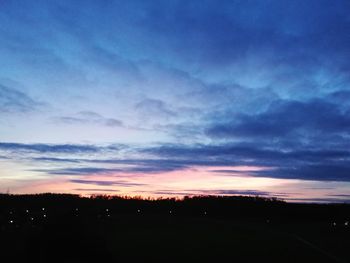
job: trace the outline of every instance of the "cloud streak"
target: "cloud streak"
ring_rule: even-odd
[[[83,184],[101,186],[117,186],[126,187],[139,186],[143,186],[146,184],[137,183],[133,183],[126,181],[121,180],[105,181],[91,180],[87,180],[73,179],[69,182],[80,184]]]
[[[119,149],[119,147],[115,145],[110,145],[105,147],[103,146],[92,145],[76,144],[46,144],[42,143],[28,144],[20,143],[0,142],[0,150],[5,151],[9,151],[13,152],[24,151],[42,153],[92,153],[102,151],[106,151],[108,150],[115,151]]]
[[[25,93],[21,91],[11,88],[5,86],[0,84],[0,111],[3,113],[21,113],[32,112],[40,108],[43,104],[43,103],[38,102],[33,99]]]
[[[81,111],[83,112],[79,112],[73,116],[64,116],[56,117],[52,118],[53,121],[59,123],[71,125],[80,124],[86,124],[101,125],[109,127],[119,127],[123,126],[123,121],[112,118],[106,118],[95,112],[87,111]]]

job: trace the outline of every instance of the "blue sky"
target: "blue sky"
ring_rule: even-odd
[[[138,195],[231,194],[254,193],[298,201],[348,201],[350,194],[350,32],[349,1],[331,0],[290,1],[39,1],[0,1],[0,190],[18,193],[35,192],[114,193]]]

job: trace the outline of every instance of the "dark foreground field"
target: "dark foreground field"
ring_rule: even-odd
[[[1,262],[350,262],[350,227],[347,222],[349,207],[345,205],[296,205],[270,200],[251,198],[219,198],[207,197],[188,199],[183,201],[167,200],[157,201],[114,199],[84,199],[71,196],[44,195],[27,197],[7,196],[0,196],[0,211],[1,227],[0,238]]]

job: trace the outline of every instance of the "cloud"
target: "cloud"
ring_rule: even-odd
[[[150,118],[161,118],[168,119],[172,117],[176,117],[177,116],[176,112],[172,111],[163,101],[156,99],[145,99],[135,104],[135,108],[138,112],[142,114],[143,117]]]
[[[53,175],[86,175],[105,174],[128,173],[134,174],[139,173],[139,174],[152,173],[158,173],[181,170],[189,167],[190,163],[184,162],[178,162],[170,160],[154,160],[136,159],[132,160],[124,159],[117,160],[113,159],[101,160],[81,159],[71,160],[73,159],[66,160],[58,158],[58,161],[51,158],[45,158],[44,161],[49,161],[52,163],[75,163],[84,164],[91,163],[103,165],[104,164],[116,164],[120,166],[111,168],[85,166],[61,168],[37,169],[33,169],[32,171],[42,172]],[[40,159],[35,159],[38,161],[43,161]]]
[[[95,62],[96,64],[101,66],[106,69],[111,71],[111,73],[115,74],[120,78],[132,80],[132,79],[137,80],[142,79],[138,65],[132,61],[123,57],[116,52],[110,49],[104,47],[95,43],[94,45],[88,48],[88,52],[90,55],[91,62]]]
[[[327,198],[290,198],[289,201],[294,202],[292,201],[300,202],[317,203],[350,203],[350,201],[349,199],[335,198],[329,198],[325,197]]]
[[[89,111],[82,111],[80,112],[79,112],[73,116],[64,116],[56,117],[52,118],[52,120],[58,123],[71,124],[69,125],[84,124],[103,125],[109,127],[119,127],[123,126],[123,121],[112,118],[106,118],[95,112]]]
[[[239,174],[260,177],[309,180],[316,181],[350,181],[350,176],[348,172],[350,168],[350,152],[346,145],[338,149],[329,149],[327,145],[298,146],[286,148],[276,145],[272,147],[270,143],[266,144],[256,143],[232,143],[217,144],[198,144],[194,145],[184,144],[161,144],[154,146],[137,147],[113,145],[100,146],[96,145],[62,144],[36,144],[0,143],[0,151],[6,152],[9,159],[15,153],[14,159],[30,160],[34,166],[31,170],[53,175],[83,175],[106,174],[151,174],[185,170],[194,167],[216,167],[211,173],[232,176]],[[240,165],[261,167],[265,169],[240,172],[233,168]],[[38,168],[37,164],[42,164],[49,161],[51,168]],[[69,158],[60,156],[62,154],[70,154]],[[118,158],[114,157],[116,153],[122,153]],[[128,158],[123,158],[127,152]],[[222,165],[223,169],[217,168]],[[226,168],[231,165],[232,169]],[[32,156],[33,152],[37,156]],[[61,166],[70,164],[66,167]]]
[[[223,195],[221,194],[228,195],[245,195],[262,196],[288,196],[287,194],[279,193],[272,193],[264,191],[254,190],[213,190],[213,193]]]
[[[198,189],[200,190],[186,190],[182,191],[176,190],[160,190],[152,192],[155,194],[164,195],[218,195],[234,195],[255,196],[276,197],[287,197],[290,195],[283,193],[279,193],[271,192],[256,190],[236,190],[228,189],[230,190],[224,189],[226,190],[222,189],[202,190]]]
[[[121,180],[105,181],[91,180],[87,180],[73,179],[69,182],[80,184],[84,184],[102,186],[120,186],[124,187],[141,186],[146,184],[134,183],[130,182]]]
[[[194,145],[174,144],[166,144],[153,147],[149,147],[141,150],[146,153],[156,154],[155,155],[174,159],[179,160],[191,160],[195,159],[198,161],[213,161],[226,160],[226,158],[230,158],[230,161],[234,163],[248,159],[254,158],[255,159],[266,158],[270,159],[277,158],[285,158],[284,153],[277,150],[263,148],[257,147],[253,145],[236,143],[228,143],[224,144],[198,144]]]
[[[87,192],[118,192],[120,191],[115,189],[101,188],[75,188],[71,190],[77,191],[81,191],[86,193]]]
[[[228,156],[231,162],[236,162],[232,157],[237,157],[237,162],[242,161],[241,159],[247,159],[271,161],[276,160],[276,162],[283,160],[321,160],[336,158],[349,157],[350,152],[346,150],[292,150],[288,151],[281,149],[276,149],[264,147],[262,145],[258,145],[239,143],[226,143],[224,144],[199,144],[195,145],[173,144],[167,144],[140,149],[143,152],[150,153],[165,158],[169,158],[175,160],[190,160],[194,162],[211,160],[216,161],[221,159],[225,161]],[[194,159],[197,155],[198,159],[194,160]],[[215,159],[214,157],[218,157],[220,159]]]
[[[121,172],[124,170],[116,168],[111,168],[91,167],[73,167],[73,168],[53,169],[37,169],[33,171],[44,172],[53,175],[82,175],[101,174],[108,174],[117,172]]]
[[[214,137],[228,138],[241,137],[245,138],[254,137],[266,137],[270,138],[287,136],[294,133],[309,135],[320,133],[333,134],[331,133],[347,134],[350,126],[350,118],[347,111],[341,108],[337,105],[320,99],[306,102],[292,101],[279,101],[274,103],[264,112],[253,115],[243,114],[235,116],[230,120],[223,123],[214,123],[207,131],[208,135]]]
[[[202,127],[201,125],[194,125],[193,123],[187,122],[186,123],[170,124],[157,124],[153,127],[155,130],[163,132],[170,135],[178,141],[187,141],[192,142],[195,140],[200,140],[200,138],[203,138],[203,134]]]
[[[183,145],[162,145],[158,147],[149,148],[143,150],[159,156],[166,157],[176,161],[180,164],[189,166],[194,165],[203,165],[202,162],[209,166],[224,166],[245,165],[266,167],[271,169],[265,169],[257,171],[248,171],[250,176],[275,178],[290,179],[312,180],[317,181],[350,181],[350,174],[348,173],[350,166],[350,152],[346,149],[332,150],[319,148],[313,149],[301,148],[303,149],[292,149],[286,150],[283,148],[271,148],[258,144],[222,144],[220,145],[197,145],[193,146]],[[230,170],[224,169],[220,171],[216,170],[211,172],[231,174],[236,177],[237,170]]]
[[[350,145],[350,105],[349,101],[350,44],[348,34],[350,27],[348,16],[349,0],[330,2],[325,0],[259,1],[204,0],[182,1],[133,1],[100,3],[99,1],[82,2],[64,0],[59,3],[40,1],[24,1],[22,9],[11,3],[2,4],[0,31],[5,36],[0,44],[1,65],[5,76],[20,81],[27,81],[28,93],[0,85],[0,111],[5,112],[31,112],[41,107],[31,93],[50,98],[53,104],[75,109],[76,114],[46,113],[45,120],[54,114],[54,122],[65,124],[64,129],[52,130],[39,121],[28,124],[12,118],[3,133],[10,138],[17,135],[20,141],[99,141],[128,140],[146,141],[147,131],[152,130],[151,141],[160,140],[157,145],[133,145],[122,153],[119,146],[106,146],[78,144],[0,143],[0,154],[16,153],[24,159],[34,161],[34,165],[46,165],[42,172],[65,175],[125,173],[150,173],[178,171],[195,166],[216,167],[214,172],[234,176],[238,171],[227,169],[217,170],[217,166],[251,165],[272,168],[259,171],[249,171],[249,176],[324,181],[349,181]],[[70,124],[78,126],[99,125],[103,136],[72,134]],[[136,121],[146,123],[138,131],[134,130],[123,137],[105,127],[136,127]],[[122,113],[120,117],[100,115],[96,112],[107,112],[111,109]]]
[[[12,88],[7,87],[0,84],[0,111],[3,113],[20,113],[31,112],[36,110],[42,106],[42,103],[37,102],[25,93]]]
[[[136,156],[130,159],[102,159],[66,158],[40,157],[31,159],[38,162],[50,162],[60,164],[64,163],[79,164],[79,167],[55,168],[35,170],[55,175],[88,175],[92,174],[135,173],[145,174],[146,173],[160,173],[172,171],[179,171],[197,166],[206,167],[217,167],[211,173],[233,176],[240,174],[248,176],[289,179],[296,179],[318,181],[350,181],[350,176],[348,172],[350,168],[350,151],[343,149],[336,150],[320,149],[290,149],[288,150],[276,148],[272,149],[259,145],[230,144],[212,145],[207,145],[203,144],[194,146],[178,144],[172,144],[170,145],[164,145],[133,149],[140,155],[145,154],[153,156],[153,159],[141,158]],[[228,166],[240,166],[240,165],[265,167],[263,169],[241,172],[234,169],[227,169]],[[97,164],[100,166],[88,166],[88,164]],[[112,165],[117,165],[117,167],[109,167]],[[221,166],[225,168],[217,168]]]
[[[105,147],[93,145],[75,144],[43,144],[39,143],[31,144],[18,143],[0,142],[0,150],[7,151],[11,151],[13,152],[24,151],[42,153],[91,153],[98,152],[104,150],[116,150],[119,148],[114,145],[107,146]]]
[[[34,161],[46,162],[61,163],[61,162],[64,163],[66,162],[71,163],[78,163],[82,160],[78,159],[74,159],[70,158],[71,159],[65,158],[48,157],[36,157],[31,159]]]
[[[286,179],[300,179],[304,180],[325,181],[343,181],[350,182],[350,176],[349,172],[350,166],[350,161],[342,162],[328,162],[322,159],[315,163],[308,164],[286,165],[284,167],[282,162],[279,168],[269,171],[264,171],[252,172],[253,176],[264,177],[268,177]]]
[[[334,197],[343,197],[350,198],[350,194],[331,194],[327,196]]]

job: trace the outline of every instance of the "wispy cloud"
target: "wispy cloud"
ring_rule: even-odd
[[[254,196],[275,197],[288,197],[288,194],[282,193],[271,192],[255,190],[229,190],[217,189],[207,190],[199,189],[195,190],[191,189],[193,190],[178,191],[180,190],[159,190],[154,192],[155,194],[164,195],[235,195]]]
[[[120,120],[112,118],[106,118],[99,114],[95,112],[87,111],[81,111],[83,112],[79,112],[72,116],[64,116],[56,117],[52,118],[53,121],[57,123],[74,125],[75,124],[88,124],[101,125],[109,127],[119,127],[123,126],[123,122]]]
[[[118,192],[120,191],[115,189],[101,188],[73,188],[75,189],[71,189],[75,191],[80,191],[85,193],[88,192],[104,192],[111,193]]]
[[[177,115],[177,113],[171,109],[170,108],[166,103],[160,100],[156,99],[145,99],[135,104],[135,109],[141,114],[142,114],[143,118],[149,119],[156,118],[162,118],[167,119],[178,116]]]
[[[73,167],[73,168],[53,169],[38,169],[33,171],[44,172],[53,175],[81,175],[100,174],[107,174],[119,172],[124,171],[121,169],[115,168],[111,168],[91,167]]]
[[[313,181],[350,181],[350,177],[347,171],[350,169],[349,162],[350,151],[344,149],[336,150],[292,148],[287,151],[279,148],[271,149],[263,145],[243,144],[199,144],[195,145],[173,144],[167,144],[150,147],[130,147],[126,151],[133,154],[133,158],[103,158],[107,152],[109,156],[124,150],[125,146],[112,145],[108,146],[86,145],[62,145],[28,144],[0,143],[0,150],[10,150],[11,152],[22,151],[21,157],[34,161],[38,164],[47,162],[60,167],[56,167],[34,170],[53,175],[79,175],[125,173],[143,174],[148,173],[161,173],[173,171],[180,171],[194,167],[217,167],[210,172],[227,176],[241,174],[249,174],[249,176],[286,179],[297,179]],[[264,167],[264,169],[243,171],[226,168],[244,165],[251,167]],[[41,155],[49,153],[51,157],[26,155],[26,152],[34,152]],[[68,153],[73,155],[69,158],[63,158],[57,155]],[[95,158],[88,157],[92,152]],[[147,156],[153,158],[145,158]]]
[[[34,161],[44,162],[61,163],[67,163],[65,162],[72,163],[78,163],[82,160],[80,159],[73,159],[63,158],[47,157],[36,157],[31,159]]]
[[[146,184],[127,182],[129,181],[117,180],[104,181],[102,180],[88,180],[72,179],[74,180],[70,180],[70,182],[80,184],[96,185],[101,186],[119,186],[126,187],[139,186],[143,186]]]
[[[117,150],[120,148],[116,145],[104,146],[77,144],[46,144],[40,143],[30,144],[18,143],[0,142],[0,151],[3,150],[15,152],[20,151],[25,151],[41,153],[86,153],[97,152],[105,150]]]
[[[36,101],[24,92],[11,88],[4,86],[0,84],[0,112],[3,113],[18,113],[31,112],[37,110],[42,106],[43,106],[43,103]]]

